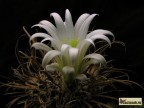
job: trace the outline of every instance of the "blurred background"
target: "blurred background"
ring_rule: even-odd
[[[130,80],[136,81],[138,83],[144,86],[144,82],[143,77],[144,69],[144,4],[138,1],[114,0],[1,0],[0,3],[0,77],[0,82],[4,82],[8,80],[1,76],[10,77],[12,73],[12,68],[16,68],[18,65],[15,54],[15,50],[16,42],[19,37],[25,33],[22,28],[24,25],[29,32],[31,30],[31,26],[37,23],[42,20],[49,20],[53,23],[53,18],[50,18],[50,13],[55,12],[59,13],[64,19],[65,9],[69,9],[72,15],[74,23],[80,15],[84,13],[89,13],[91,14],[96,13],[100,15],[94,19],[90,27],[90,28],[95,29],[104,29],[109,30],[113,32],[117,41],[121,41],[125,43],[125,48],[119,45],[117,46],[113,46],[108,52],[109,59],[114,59],[113,65],[118,68],[127,69],[134,71],[135,75],[130,73]],[[2,108],[8,103],[9,99],[8,97],[3,95],[6,91],[2,88],[0,88],[0,108]],[[138,87],[136,86],[137,92],[130,91],[127,96],[136,97],[140,97],[144,96],[144,92]],[[22,41],[20,47],[25,50],[28,46],[26,41]]]

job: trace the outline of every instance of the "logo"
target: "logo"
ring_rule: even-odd
[[[119,105],[142,105],[142,98],[119,98]]]

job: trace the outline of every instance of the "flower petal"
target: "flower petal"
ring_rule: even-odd
[[[69,54],[71,63],[73,66],[76,65],[77,57],[78,57],[78,53],[79,49],[77,48],[69,48]]]
[[[42,66],[45,68],[46,65],[55,57],[61,54],[59,51],[55,50],[50,50],[52,51],[47,52],[45,56],[43,57]]]
[[[67,74],[74,73],[75,69],[74,68],[69,66],[65,66],[65,68],[64,66],[62,70],[64,74]]]
[[[55,32],[56,32],[56,27],[50,22],[46,20],[43,20],[38,23],[46,26]]]
[[[91,44],[95,47],[95,46],[94,42],[90,39],[85,39],[81,41],[80,41],[77,46],[77,47],[79,50],[79,56],[78,54],[79,61],[81,61],[85,55],[88,49]]]
[[[81,41],[80,41],[77,46],[78,49],[79,47],[79,50],[82,46],[87,45],[91,45],[92,44],[95,48],[95,46],[94,42],[90,39],[85,39]]]
[[[80,74],[75,78],[81,81],[83,81],[87,79],[87,76],[84,74]]]
[[[46,65],[46,70],[50,72],[58,71],[59,69],[59,64],[57,63],[53,63],[49,65]]]
[[[73,82],[74,78],[75,70],[74,68],[69,66],[64,66],[66,67],[63,67],[62,71],[64,76],[65,82],[69,84],[72,82]]]
[[[35,38],[37,37],[48,38],[53,38],[51,36],[45,33],[37,33],[33,34],[30,38],[30,41]]]
[[[78,38],[80,39],[84,39],[85,38],[89,28],[90,24],[93,19],[97,14],[93,14],[89,16],[84,22],[80,28],[78,32]]]
[[[64,44],[63,44],[61,48],[61,55],[63,63],[63,65],[70,65],[69,51],[70,45]]]
[[[105,42],[109,42],[108,43],[111,47],[111,43],[108,37],[104,36],[106,35],[96,34],[98,35],[94,35],[89,38],[90,39],[93,41],[95,41],[97,39],[101,39],[107,41]]]
[[[51,13],[51,16],[54,18],[57,29],[58,34],[60,39],[63,38],[64,38],[65,34],[65,28],[64,23],[62,19],[59,14],[55,13]]]
[[[42,43],[46,41],[51,41],[51,45],[55,50],[59,50],[60,51],[62,43],[60,43],[62,42],[58,40],[51,38],[53,39],[49,38],[46,38],[41,41]]]
[[[30,47],[33,47],[38,50],[43,50],[48,52],[48,51],[52,50],[50,47],[42,43],[38,42],[35,43],[31,45],[33,46]]]
[[[78,19],[75,25],[75,35],[78,36],[78,32],[80,28],[84,22],[90,15],[91,14],[84,13],[86,14],[82,14]]]
[[[98,30],[95,30],[89,33],[86,37],[86,38],[90,38],[91,36],[99,34],[104,35],[109,35],[113,36],[114,39],[114,34],[111,32],[107,30],[100,29],[96,29]]]
[[[61,49],[62,54],[66,52],[64,51],[68,48],[70,48],[70,45],[64,44],[63,44],[61,48]]]
[[[83,60],[82,65],[80,72],[82,73],[86,71],[88,67],[92,64],[99,64],[99,61],[95,60],[96,59],[92,59],[88,61],[84,61]]]
[[[40,24],[35,24],[37,25],[33,25],[32,28],[34,27],[38,27],[42,28],[48,32],[46,33],[49,33],[53,38],[58,39],[59,39],[57,32],[58,31],[56,31],[52,29],[48,26]]]
[[[72,18],[71,14],[67,8],[66,10],[65,19],[65,23],[67,35],[69,38],[69,39],[73,39],[75,37],[74,33],[74,29],[73,25]]]
[[[88,59],[93,59],[97,61],[105,66],[106,65],[106,61],[104,57],[102,55],[95,53],[87,55],[86,55],[83,60]]]
[[[55,40],[55,39],[48,37],[44,38],[46,39],[41,40],[42,43],[46,41],[51,41],[51,42]]]

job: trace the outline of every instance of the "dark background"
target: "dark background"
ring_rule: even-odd
[[[89,14],[96,13],[100,15],[94,19],[91,26],[96,29],[100,28],[101,29],[106,29],[111,31],[115,34],[116,40],[124,42],[126,46],[126,52],[122,46],[116,47],[112,47],[108,53],[110,58],[115,60],[114,65],[115,67],[120,68],[128,69],[134,71],[137,75],[131,75],[130,79],[139,83],[144,86],[143,76],[144,70],[143,71],[144,65],[144,8],[144,4],[138,1],[116,0],[59,0],[1,0],[0,3],[0,75],[9,77],[11,72],[12,72],[11,67],[17,68],[18,64],[15,55],[15,47],[17,39],[24,33],[22,27],[25,26],[29,31],[31,26],[35,24],[44,19],[49,20],[53,22],[53,18],[50,18],[50,13],[55,12],[59,13],[64,19],[65,9],[69,9],[73,17],[74,23],[80,15],[84,13],[91,13]],[[0,108],[8,102],[8,97],[1,95],[5,93],[4,89],[0,88]],[[144,92],[138,87],[136,86],[137,92],[132,92],[127,95],[129,96],[136,97],[134,96],[140,97],[144,96]],[[26,48],[26,42],[22,42],[21,48]],[[0,82],[7,81],[0,77]]]

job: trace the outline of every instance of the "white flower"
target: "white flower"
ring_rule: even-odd
[[[92,31],[93,32],[88,33],[88,31],[90,24],[93,19],[97,14],[91,14],[93,15],[85,14],[87,13],[81,15],[77,21],[74,27],[71,15],[68,9],[66,11],[65,18],[65,22],[63,22],[63,21],[59,14],[55,13],[51,13],[51,15],[54,19],[55,21],[56,27],[50,22],[45,20],[41,21],[40,22],[40,23],[33,26],[33,27],[37,26],[42,28],[46,30],[48,34],[44,33],[36,33],[31,36],[30,40],[31,40],[36,37],[42,37],[45,39],[41,41],[43,42],[47,40],[48,40],[52,42],[52,47],[54,47],[54,49],[59,50],[61,49],[61,45],[63,44],[67,44],[73,47],[79,48],[84,41],[85,44],[89,43],[94,44],[93,41],[97,39],[102,39],[106,41],[110,44],[110,40],[105,36],[106,34],[114,36],[113,35],[110,31],[100,29]]]
[[[47,52],[44,57],[42,63],[43,67],[50,71],[55,69],[61,71],[66,74],[73,72],[75,77],[76,76],[77,76],[86,70],[89,65],[92,64],[97,63],[106,64],[106,60],[105,59],[102,55],[94,53],[92,54],[86,55],[86,53],[90,45],[91,45],[95,46],[94,41],[97,39],[101,39],[106,41],[110,45],[111,43],[109,39],[106,35],[114,35],[109,31],[100,29],[92,31],[93,32],[88,33],[88,31],[90,24],[93,19],[97,14],[93,14],[91,15],[86,13],[81,15],[77,21],[75,25],[73,25],[72,18],[71,14],[67,8],[65,15],[65,21],[63,21],[59,14],[55,13],[51,13],[51,15],[54,19],[56,27],[50,22],[45,20],[38,22],[40,23],[33,26],[33,28],[37,26],[46,30],[48,32],[46,33],[39,33],[39,32],[32,35],[30,39],[31,40],[35,38],[40,37],[44,38],[41,42],[37,42],[32,44],[32,47],[34,47],[37,49],[43,50],[47,51]],[[46,41],[50,41],[52,45],[48,46],[44,44],[45,43],[42,43]],[[55,64],[50,64],[50,61],[54,58],[57,63],[54,65]],[[87,63],[86,59],[90,60]]]

